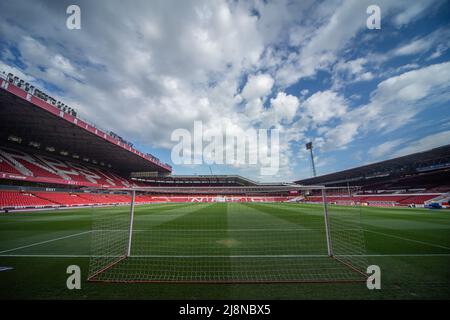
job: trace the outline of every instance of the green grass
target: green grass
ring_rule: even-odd
[[[12,266],[12,270],[0,272],[0,299],[110,299],[114,298],[135,299],[402,299],[433,298],[446,299],[450,298],[450,212],[415,209],[331,206],[330,218],[337,251],[358,250],[357,246],[347,248],[347,242],[352,243],[363,238],[366,250],[364,257],[355,258],[355,264],[378,264],[382,270],[381,290],[372,291],[367,289],[364,283],[282,284],[125,284],[87,282],[91,252],[98,252],[105,243],[93,230],[101,226],[120,229],[128,223],[126,207],[65,210],[46,212],[0,214],[0,266]],[[132,258],[111,271],[116,278],[120,272],[153,269],[158,277],[173,275],[179,279],[187,275],[204,279],[249,279],[257,277],[269,280],[281,276],[301,278],[330,276],[334,269],[336,277],[348,277],[341,265],[322,265],[320,258],[309,260],[307,269],[300,268],[305,260],[284,260],[280,258],[229,258],[229,256],[303,254],[326,255],[326,247],[322,208],[316,205],[282,204],[218,204],[162,204],[136,207]],[[81,266],[83,282],[81,290],[67,290],[66,285],[66,267],[73,264]],[[167,262],[175,263],[176,258],[140,258],[139,255],[218,255],[222,257],[197,260],[178,259],[177,268],[167,268]],[[126,231],[115,236],[117,243],[110,242],[110,252],[123,251]],[[354,231],[355,218],[361,219],[362,234]],[[96,240],[97,248],[91,246],[92,239]]]

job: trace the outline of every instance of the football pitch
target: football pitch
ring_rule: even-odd
[[[171,203],[136,206],[131,256],[102,274],[106,279],[132,280],[172,280],[180,282],[187,279],[207,282],[261,280],[275,283],[107,283],[86,281],[90,266],[103,249],[97,243],[106,242],[114,251],[126,248],[128,207],[89,208],[27,213],[0,214],[0,271],[0,299],[420,299],[449,299],[450,293],[450,212],[421,209],[329,206],[332,231],[339,232],[340,238],[334,245],[347,249],[357,241],[363,241],[365,250],[352,252],[355,263],[380,266],[381,272],[381,290],[368,290],[365,282],[279,283],[289,279],[308,280],[353,279],[355,273],[328,257],[322,206],[290,203],[269,204],[255,203],[175,204]],[[66,286],[68,265],[80,265],[82,281],[81,290],[68,290]],[[347,217],[358,218],[358,240],[346,235],[355,233],[355,225],[349,226]]]

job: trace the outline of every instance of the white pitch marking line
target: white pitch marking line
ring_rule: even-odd
[[[243,229],[161,229],[155,228],[153,229],[142,229],[132,230],[135,232],[155,232],[159,233],[164,232],[177,232],[181,234],[184,232],[266,232],[270,231],[283,232],[311,231],[323,231],[323,228],[265,228]],[[96,229],[92,232],[128,232],[128,229]],[[339,229],[339,231],[360,231],[360,229],[355,229],[350,228],[346,229]]]
[[[337,255],[339,258],[339,256],[346,257],[446,257],[450,256],[450,254],[444,254],[446,253],[442,254],[376,254],[356,255]]]
[[[217,257],[222,258],[285,258],[306,257],[304,258],[328,257],[328,255],[234,255],[230,256],[224,255],[181,255],[176,256],[172,255],[132,255],[131,258],[213,258]],[[0,257],[31,257],[54,258],[80,258],[103,257],[119,257],[121,256],[99,255],[73,255],[67,254],[55,255],[41,254],[43,255],[35,254],[0,254]],[[449,257],[450,254],[358,254],[353,255],[336,255],[339,257]]]
[[[64,255],[66,254],[59,255],[55,255],[41,254],[43,255],[35,254],[0,254],[0,257],[18,257],[35,258],[33,257],[40,258],[85,258],[96,257],[96,256],[86,255]],[[98,256],[99,257],[114,257],[112,256]]]
[[[393,235],[384,233],[382,232],[374,231],[365,229],[364,231],[382,235],[407,241],[418,243],[434,247],[443,249],[450,250],[450,248],[445,246],[443,246],[436,244],[431,243],[417,240],[407,238]]]
[[[278,258],[301,257],[329,257],[326,255],[131,255],[130,258]],[[118,256],[84,255],[32,255],[34,254],[28,255],[27,254],[21,255],[7,254],[5,255],[0,255],[0,257],[56,257],[66,258],[89,257],[122,257]]]
[[[2,251],[0,251],[0,255],[1,254],[22,249],[31,247],[48,243],[73,237],[85,234],[91,232],[91,230],[87,231],[86,231],[70,235],[53,239],[48,240],[27,245],[10,249]]]

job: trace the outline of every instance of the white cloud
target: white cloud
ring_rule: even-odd
[[[333,87],[335,90],[340,88],[353,82],[363,81],[367,81],[371,80],[375,77],[372,72],[368,71],[366,66],[368,62],[366,58],[357,58],[357,59],[345,61],[341,60],[336,63],[333,69]]]
[[[415,63],[411,63],[409,64],[403,65],[397,68],[396,71],[398,73],[403,73],[403,72],[411,70],[420,68],[420,65]]]
[[[303,89],[302,91],[301,89],[300,95],[303,97],[307,95],[308,95],[309,91],[308,89]]]
[[[37,85],[39,84],[39,81],[35,78],[23,72],[22,70],[12,66],[6,64],[0,61],[0,70],[5,72],[6,74],[11,73],[23,80],[32,84]]]
[[[371,130],[379,130],[383,129],[385,132],[392,131],[407,124],[422,110],[433,103],[448,101],[448,91],[450,87],[450,62],[446,62],[406,72],[400,75],[389,78],[378,84],[377,88],[371,95],[371,99],[370,103],[362,107],[356,109],[349,113],[346,117],[349,121],[357,121],[366,131]]]
[[[317,131],[324,136],[326,141],[324,148],[328,150],[343,148],[353,141],[357,133],[360,137],[365,134],[377,132],[387,133],[408,125],[417,114],[428,107],[432,107],[434,103],[440,103],[449,101],[450,97],[448,93],[450,88],[450,61],[406,72],[400,75],[389,78],[379,83],[376,90],[371,93],[371,99],[368,104],[354,108],[350,111],[343,114],[341,123],[335,128],[322,127]]]
[[[326,130],[325,137],[326,142],[324,143],[323,150],[340,149],[344,148],[351,142],[352,142],[358,133],[359,126],[357,123],[347,122],[330,129]]]
[[[393,54],[396,56],[409,55],[419,53],[426,51],[430,48],[431,42],[426,40],[427,39],[419,39],[412,42],[402,46],[394,50]]]
[[[442,3],[442,1],[423,0],[421,1],[413,2],[409,1],[407,6],[404,7],[393,19],[395,24],[399,27],[403,26],[410,23],[425,13],[427,8],[433,5],[437,7],[439,3]]]
[[[443,44],[439,44],[427,60],[430,60],[438,58],[444,54],[448,49],[449,48],[448,45]]]
[[[424,151],[445,145],[450,144],[450,130],[444,131],[437,133],[429,135],[416,141],[411,142],[409,145],[395,152],[393,156],[396,157]]]
[[[347,106],[344,98],[333,91],[328,90],[326,91],[320,91],[315,93],[308,98],[302,105],[306,114],[311,117],[313,122],[317,124],[323,124],[330,120],[334,118],[338,118],[344,115],[347,110]]]
[[[378,86],[375,95],[375,100],[383,102],[393,101],[394,100],[404,102],[416,101],[429,95],[431,91],[438,91],[443,88],[449,86],[450,76],[450,62],[446,62],[444,63],[438,64],[407,72],[383,81]]]
[[[297,110],[299,106],[299,102],[298,98],[292,95],[287,94],[283,92],[279,92],[276,97],[270,100],[273,110],[273,112],[276,118],[282,120],[286,120],[287,123],[291,123],[296,115]]]
[[[262,100],[259,98],[255,99],[253,99],[246,104],[245,108],[245,112],[248,117],[253,120],[258,120],[261,116],[263,113],[264,109]]]
[[[257,75],[252,75],[248,78],[247,82],[242,91],[241,96],[247,100],[264,97],[270,93],[272,88],[274,84],[274,79],[270,75],[266,74],[261,74]]]
[[[84,79],[83,75],[79,73],[69,60],[61,54],[52,52],[39,41],[29,36],[23,36],[19,43],[19,49],[28,66],[33,69],[38,66],[45,69],[45,74],[50,75],[49,80],[57,83],[61,81],[66,81],[69,76],[78,79]]]
[[[450,29],[446,28],[440,28],[422,37],[416,38],[412,41],[401,45],[392,51],[389,55],[398,56],[403,56],[417,54],[422,54],[427,52],[431,50],[434,50],[430,57],[430,59],[436,58],[443,54],[449,47],[450,37]]]
[[[404,139],[395,139],[397,140],[388,141],[378,145],[370,148],[368,151],[369,156],[376,159],[380,158],[389,154],[395,149],[399,146],[404,143]]]
[[[339,53],[346,49],[357,34],[361,31],[366,30],[366,21],[367,17],[366,10],[369,5],[374,4],[369,0],[349,0],[342,2],[326,3],[326,9],[321,8],[325,13],[325,17],[317,17],[315,22],[317,27],[313,31],[302,25],[296,28],[304,28],[304,34],[298,37],[292,37],[292,43],[298,45],[299,49],[295,54],[290,54],[285,60],[282,66],[277,70],[275,78],[279,82],[284,85],[290,85],[302,78],[314,76],[318,70],[327,70],[332,64],[338,60]],[[428,0],[426,4],[415,6],[416,10],[408,9],[408,13],[402,16],[397,12],[402,12],[411,7],[411,3],[406,0],[399,0],[395,1],[385,0],[381,0],[376,4],[382,7],[382,16],[388,16],[392,13],[397,13],[397,17],[398,25],[406,25],[420,14],[424,10],[434,2]],[[371,78],[371,74],[364,74],[364,78]]]

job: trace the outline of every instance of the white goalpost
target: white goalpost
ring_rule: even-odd
[[[328,206],[326,196],[326,190],[324,187],[322,190],[322,195],[324,211],[324,222],[326,233],[327,248],[328,256],[331,257],[333,256],[332,242],[331,238],[329,221],[328,212]]]
[[[130,257],[131,253],[132,238],[133,234],[134,215],[135,201],[136,192],[137,191],[133,190],[131,192],[131,201],[130,214],[129,233],[128,238],[127,257]]]
[[[116,282],[231,283],[312,282],[332,282],[365,281],[366,277],[364,271],[366,267],[364,238],[360,220],[360,207],[332,205],[328,202],[327,189],[323,187],[284,186],[282,190],[295,189],[302,194],[301,203],[283,202],[227,202],[179,203],[169,202],[140,205],[148,200],[149,194],[165,192],[164,188],[138,188],[120,190],[129,196],[130,202],[113,207],[94,208],[92,212],[93,217],[89,281]],[[216,193],[225,196],[226,188],[208,188],[213,200]],[[258,189],[250,188],[249,193],[264,195],[272,190],[266,188]],[[180,188],[176,192],[189,194],[192,190]],[[341,190],[333,189],[331,197]]]

